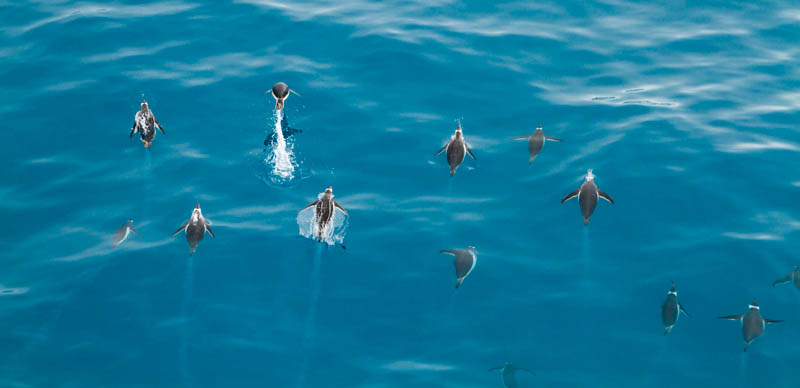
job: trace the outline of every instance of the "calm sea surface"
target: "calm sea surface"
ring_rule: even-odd
[[[502,387],[500,372],[486,370],[510,360],[537,373],[518,372],[519,387],[798,387],[800,357],[800,292],[790,285],[770,285],[800,263],[800,172],[800,5],[796,2],[669,1],[651,4],[620,0],[576,2],[396,1],[211,1],[102,2],[0,0],[0,237],[0,387]],[[301,235],[296,213],[332,184],[336,201],[349,212],[343,245],[323,245]],[[773,325],[743,353],[740,323],[713,318],[743,312],[755,296],[765,317],[787,321]],[[589,225],[584,227],[576,199],[560,204],[562,197],[579,187],[588,168],[616,204],[600,201]],[[206,236],[192,257],[183,234],[170,238],[199,202],[217,237]],[[143,96],[162,125],[150,151],[128,135]],[[467,158],[451,179],[444,154],[434,156],[460,123],[476,159]],[[663,336],[660,307],[673,280],[690,318],[682,317],[669,335]],[[457,291],[452,257],[438,250],[477,246],[477,265]],[[549,142],[531,165],[526,144],[509,138],[531,134],[538,124],[563,143]],[[291,95],[279,117],[267,89],[282,80],[302,96]],[[113,250],[112,234],[132,216],[138,233]]]

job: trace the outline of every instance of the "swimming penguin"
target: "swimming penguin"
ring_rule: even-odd
[[[598,202],[598,197],[601,197],[613,204],[615,203],[609,195],[598,189],[594,182],[593,170],[589,169],[585,178],[585,181],[578,189],[564,197],[561,202],[562,203],[576,196],[579,196],[579,202],[584,220],[584,225],[588,225],[591,216]]]
[[[666,299],[662,305],[662,321],[665,327],[664,333],[665,337],[671,330],[677,321],[681,312],[689,316],[688,312],[683,307],[678,301],[676,289],[674,283],[673,283]]]
[[[749,307],[749,312],[742,315],[734,315],[719,317],[719,319],[738,320],[742,323],[742,330],[744,341],[745,341],[744,350],[746,352],[751,342],[756,338],[762,335],[767,323],[775,323],[784,322],[781,320],[776,320],[764,319],[760,314],[757,301],[754,297],[752,304]]]
[[[284,108],[284,102],[288,97],[290,92],[296,95],[300,96],[301,95],[293,90],[289,89],[288,85],[282,82],[278,82],[272,87],[271,92],[276,101],[275,109],[280,110]]]
[[[503,383],[505,387],[510,388],[514,388],[518,387],[516,380],[516,371],[519,370],[526,371],[530,373],[535,375],[535,372],[527,368],[521,367],[514,365],[510,362],[506,362],[503,366],[499,366],[495,367],[489,369],[489,371],[501,370],[501,374]]]
[[[459,249],[451,250],[442,250],[439,252],[455,255],[454,265],[456,270],[457,280],[455,287],[458,288],[464,280],[474,268],[476,264],[477,252],[474,246],[469,246],[468,248],[463,250]]]
[[[326,237],[332,224],[334,213],[336,209],[340,210],[345,216],[349,216],[346,210],[333,200],[332,186],[329,186],[325,191],[319,195],[319,199],[303,208],[298,213],[311,207],[315,207],[315,225],[316,223],[315,237],[318,242],[322,242]]]
[[[149,108],[147,102],[142,97],[141,110],[135,114],[135,121],[129,137],[132,137],[136,132],[140,133],[142,143],[143,143],[146,148],[150,149],[153,140],[155,136],[155,127],[156,125],[163,135],[165,132],[155,116]]]
[[[789,282],[793,282],[796,288],[800,291],[800,266],[796,266],[794,270],[790,272],[783,278],[777,280],[773,282],[773,288],[777,285]]]
[[[535,131],[531,135],[527,136],[514,137],[512,140],[529,140],[529,155],[530,153],[529,163],[532,163],[536,157],[541,151],[545,143],[545,140],[549,140],[558,142],[562,142],[562,140],[552,137],[544,135],[540,124]]]
[[[131,218],[122,226],[116,231],[113,237],[113,248],[116,248],[123,242],[128,238],[131,232],[138,235],[138,233],[132,226],[133,222],[133,218]]]
[[[197,246],[207,232],[214,238],[216,237],[211,229],[209,222],[203,217],[199,202],[193,211],[190,219],[171,235],[173,237],[182,231],[186,231],[186,237],[190,247],[190,255],[196,251]]]
[[[437,155],[446,150],[446,155],[448,163],[450,167],[450,176],[454,175],[458,166],[462,163],[467,153],[475,160],[475,157],[465,140],[463,136],[460,121],[457,128],[448,143],[439,150],[436,154]]]

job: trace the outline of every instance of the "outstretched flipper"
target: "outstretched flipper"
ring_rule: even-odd
[[[516,369],[525,371],[535,375],[536,373],[534,371],[527,368],[515,366]]]
[[[215,238],[215,235],[210,227],[210,225],[207,221],[205,224],[205,230],[213,237],[211,238]]]
[[[681,312],[687,316],[687,317],[691,317],[688,312],[684,308],[682,304],[679,304],[679,306],[680,312]]]
[[[473,160],[477,160],[476,159],[474,155],[469,147],[470,146],[465,146],[467,153],[471,156]]]
[[[774,287],[779,284],[781,284],[789,282],[793,280],[792,274],[794,273],[790,272],[785,277],[774,281],[772,285]]]
[[[777,320],[765,319],[763,320],[767,323],[780,323],[785,321],[782,320]]]
[[[435,155],[438,155],[444,151],[448,147],[449,143],[449,142],[443,146]]]
[[[457,255],[460,253],[458,250],[440,250],[440,253],[444,253],[448,254]]]
[[[563,203],[568,200],[574,197],[579,195],[580,191],[580,188],[565,196],[561,201],[561,203]]]
[[[185,230],[188,225],[190,221],[191,220],[187,220],[182,226],[173,233],[172,232],[171,237],[173,237],[182,231]]]
[[[512,140],[529,140],[530,136],[517,136],[519,137],[514,137],[510,139]]]
[[[333,201],[334,206],[342,212],[345,216],[349,216],[349,215],[346,210],[337,203],[338,202]]]
[[[299,210],[298,213],[311,207],[316,205],[319,201],[318,200],[314,202]]]
[[[554,137],[549,136],[545,136],[545,139],[558,142],[562,142],[562,140]]]
[[[609,195],[602,191],[598,190],[598,195],[602,198],[608,201],[612,204],[614,204],[614,201]]]
[[[298,96],[299,97],[303,97],[300,94],[295,91],[291,89],[289,89],[289,92]]]
[[[165,130],[164,132],[163,128],[153,113],[153,117],[156,125],[162,133],[163,134],[165,134]]]
[[[132,232],[138,236],[139,235],[138,231],[137,231],[132,227],[134,226],[129,226],[129,228]]]
[[[493,367],[488,369],[488,371],[491,371],[500,370],[504,368],[503,366],[496,366],[498,367]]]
[[[741,315],[735,315],[723,316],[717,318],[719,319],[732,320],[741,320],[743,316],[743,315],[739,314]]]
[[[136,122],[134,122],[132,129],[130,133],[129,138],[133,138],[131,137],[137,132],[136,127]]]

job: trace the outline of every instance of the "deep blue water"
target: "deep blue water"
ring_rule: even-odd
[[[535,376],[519,373],[520,386],[589,387],[796,387],[800,360],[800,290],[770,284],[798,264],[800,115],[800,7],[797,2],[668,1],[658,5],[614,0],[572,3],[417,1],[282,1],[95,3],[64,1],[0,1],[0,126],[2,130],[0,182],[0,387],[501,387],[499,373],[486,370],[509,360],[537,371]],[[329,185],[350,217],[344,248],[321,245],[299,235],[296,214]],[[291,178],[277,178],[263,142],[275,127],[274,99],[263,92],[280,80],[301,94],[286,100],[285,123],[300,131],[287,139],[294,163]],[[579,187],[588,168],[617,204],[599,203],[589,226],[584,228],[576,199],[560,205],[561,197]],[[716,320],[715,316],[744,313],[755,296],[765,317],[787,321],[773,325],[743,353],[739,323]],[[143,95],[164,127],[149,152],[128,135]],[[214,229],[191,257],[184,235],[168,236],[187,219],[198,201]],[[467,158],[451,179],[444,155],[434,156],[460,122],[477,160]],[[690,318],[683,317],[665,338],[659,309],[673,280]],[[476,245],[477,266],[457,291],[452,257],[438,251]],[[508,139],[531,133],[538,124],[564,143],[549,142],[531,166],[525,144]],[[112,251],[112,234],[131,216],[139,233]]]

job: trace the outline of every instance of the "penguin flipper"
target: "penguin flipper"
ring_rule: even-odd
[[[679,306],[680,312],[681,312],[687,316],[687,317],[691,317],[689,313],[684,308],[682,304],[679,304]]]
[[[732,320],[741,320],[743,316],[744,315],[738,314],[740,315],[735,315],[723,316],[717,318],[719,319]]]
[[[772,285],[774,287],[779,284],[787,283],[788,282],[792,281],[792,273],[788,273],[785,277],[774,281]]]
[[[563,142],[562,140],[554,137],[549,136],[545,136],[545,139],[552,141],[559,142]]]
[[[516,137],[512,137],[511,140],[527,140],[531,137],[527,136],[520,136]]]
[[[764,319],[765,323],[780,323],[785,321],[782,320],[778,320]]]
[[[314,202],[299,210],[298,213],[302,212],[302,211],[307,209],[311,207],[316,205],[319,201],[318,200]]]
[[[503,366],[497,366],[495,367],[489,368],[488,371],[492,371],[499,370],[503,369]]]
[[[139,234],[137,230],[136,229],[135,230],[133,226],[129,226],[130,230],[135,234],[138,236]]]
[[[614,204],[614,201],[609,195],[602,191],[598,190],[598,195],[602,198],[608,201],[612,204]]]
[[[154,121],[156,125],[162,133],[163,134],[165,135],[165,130],[164,132],[163,128],[155,116],[156,115],[153,115]]]
[[[171,237],[173,237],[182,231],[185,230],[188,225],[190,221],[191,220],[187,220],[184,224],[173,233],[172,232]]]
[[[460,252],[459,250],[440,250],[440,254],[441,253],[451,254],[457,256]]]
[[[470,155],[473,160],[477,160],[476,159],[474,155],[469,147],[465,145],[466,150],[469,155]]]
[[[435,155],[439,155],[441,153],[448,147],[449,143],[449,141],[447,145],[446,143]]]
[[[299,93],[291,89],[289,89],[289,92],[298,96],[298,97],[302,97]]]
[[[132,129],[130,133],[129,138],[133,138],[132,137],[137,131],[137,126],[135,121],[132,128]]]
[[[211,238],[215,238],[215,235],[210,227],[210,225],[207,221],[205,224],[205,230],[213,237]]]
[[[515,366],[515,369],[522,370],[530,373],[534,375],[537,374],[534,371],[527,368]]]
[[[349,215],[346,210],[335,201],[333,201],[334,206],[342,212],[345,216],[349,216]]]
[[[580,188],[567,195],[561,200],[561,203],[563,203],[568,200],[580,194]]]

